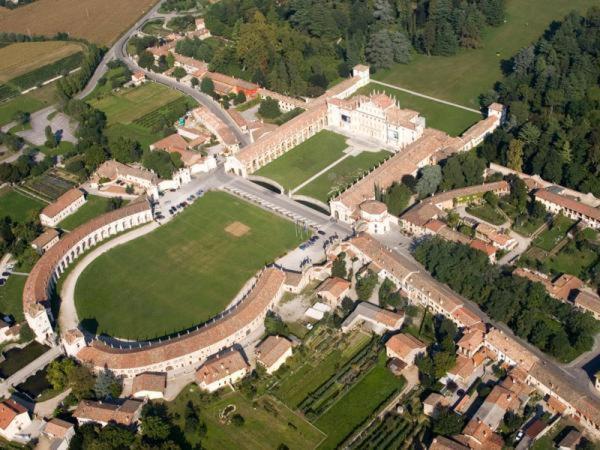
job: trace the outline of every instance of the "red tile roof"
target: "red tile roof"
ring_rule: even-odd
[[[20,414],[27,412],[27,409],[10,398],[0,403],[0,428],[5,430],[15,418]]]
[[[546,189],[541,189],[535,192],[535,197],[558,205],[565,208],[576,212],[594,220],[600,221],[600,209],[592,207],[569,197],[557,194]]]
[[[41,213],[42,214],[50,218],[54,217],[69,206],[80,198],[84,196],[83,192],[78,189],[74,188],[68,191],[62,195],[54,202],[44,208]]]

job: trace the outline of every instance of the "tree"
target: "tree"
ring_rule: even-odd
[[[166,440],[170,434],[171,430],[171,425],[162,418],[156,415],[147,415],[144,417],[142,417],[141,424],[142,432],[143,436],[151,440],[160,442]]]
[[[107,369],[103,370],[105,371],[100,372],[96,378],[96,381],[94,387],[94,391],[97,398],[103,399],[109,397],[118,398],[121,393],[122,389],[122,384],[120,380],[116,377],[114,373]]]
[[[149,52],[144,50],[140,55],[138,59],[138,65],[143,68],[148,70],[152,70],[154,67],[154,61],[155,63],[154,56]]]
[[[45,128],[45,136],[46,138],[45,145],[50,148],[56,148],[58,144],[58,141],[55,134],[52,130],[49,124]]]
[[[388,208],[388,212],[393,215],[398,216],[405,210],[412,195],[411,190],[407,186],[402,183],[394,183],[381,198]]]
[[[142,160],[144,167],[155,172],[161,179],[170,179],[172,176],[175,170],[183,166],[180,159],[180,154],[174,154],[179,156],[179,161],[177,157],[173,157],[168,152],[161,150],[155,150],[145,154]]]
[[[279,102],[271,97],[267,97],[267,98],[261,101],[260,106],[258,111],[259,115],[268,119],[273,119],[281,115],[281,111],[279,107]]]
[[[507,157],[507,166],[511,169],[520,172],[522,171],[523,155],[523,143],[518,139],[514,139],[510,142]]]
[[[433,420],[433,432],[438,435],[450,436],[461,433],[464,423],[463,418],[447,407],[441,407]]]
[[[345,279],[347,276],[347,272],[345,259],[346,255],[344,252],[341,252],[336,258],[333,262],[332,267],[332,276]]]
[[[109,142],[110,153],[113,158],[118,161],[125,164],[138,161],[141,159],[143,152],[140,145],[137,141],[121,136]]]
[[[175,67],[172,72],[172,76],[176,78],[179,82],[179,80],[187,75],[187,73],[184,68],[180,67]]]
[[[204,77],[201,82],[200,84],[200,88],[201,92],[202,92],[213,97],[217,96],[216,95],[215,90],[214,83],[212,79],[208,77]]]
[[[234,99],[234,104],[237,105],[245,103],[247,99],[245,93],[242,91],[239,91]]]
[[[53,389],[60,391],[64,390],[68,386],[69,380],[69,375],[75,366],[75,364],[73,360],[69,358],[64,358],[66,359],[52,361],[48,366],[46,377],[47,381],[52,385]]]
[[[18,111],[13,115],[13,119],[17,122],[22,125],[27,125],[30,121],[30,112]]]
[[[85,163],[87,168],[93,170],[101,164],[107,159],[107,153],[103,147],[99,145],[93,145],[89,148],[88,148],[85,154]]]
[[[198,86],[200,83],[197,77],[192,77],[190,81],[191,84],[194,88]]]
[[[425,166],[421,171],[421,178],[417,181],[416,190],[420,198],[423,198],[436,192],[438,187],[442,180],[442,171],[440,165],[434,165],[430,166]]]
[[[283,321],[280,316],[275,313],[271,311],[268,311],[265,317],[264,323],[266,335],[285,335],[290,334],[287,325]]]
[[[239,414],[234,414],[231,419],[231,422],[237,427],[241,427],[245,424],[245,420],[243,416],[242,415],[238,413]]]
[[[367,273],[361,276],[357,279],[356,286],[356,290],[359,300],[364,301],[369,300],[378,281],[378,278],[376,274],[370,270],[368,270]]]

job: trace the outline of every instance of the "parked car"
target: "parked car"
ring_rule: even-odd
[[[2,273],[2,276],[6,277],[10,276],[11,273],[7,271],[6,271]]]
[[[322,230],[319,230],[317,231],[319,235],[326,235],[326,232]]]
[[[1,278],[0,279],[0,286],[3,286],[6,282],[6,280]]]

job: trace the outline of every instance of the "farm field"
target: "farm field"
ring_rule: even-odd
[[[4,125],[14,120],[14,116],[18,111],[29,112],[31,113],[39,110],[56,102],[56,83],[51,83],[40,88],[34,90],[26,94],[18,96],[7,101],[0,103],[0,125]]]
[[[141,86],[119,92],[100,99],[91,100],[90,104],[94,107],[104,112],[107,116],[109,126],[115,124],[128,124],[183,96],[183,94],[157,83],[146,83]]]
[[[483,118],[479,114],[437,102],[417,96],[395,89],[373,83],[371,83],[357,91],[360,94],[368,94],[374,91],[382,91],[397,99],[401,108],[412,109],[419,112],[426,120],[426,126],[444,131],[452,136],[457,136],[461,134],[472,125]]]
[[[355,180],[359,178],[362,173],[369,170],[387,158],[390,154],[388,151],[383,150],[376,152],[362,152],[355,156],[350,156],[342,161],[331,169],[318,177],[299,191],[297,193],[317,199],[326,203],[331,196],[347,187]]]
[[[97,331],[124,338],[134,339],[161,336],[193,326],[206,320],[223,310],[243,286],[261,268],[304,240],[297,235],[294,224],[224,193],[211,192],[195,202],[171,222],[149,234],[111,250],[97,258],[81,275],[75,289],[75,298],[79,319],[98,323]],[[249,228],[244,234],[233,234],[225,228],[238,222]],[[131,320],[135,311],[144,311],[143,315],[136,315],[136,321]],[[101,284],[97,283],[98,278],[105,281]]]
[[[53,174],[51,171],[37,177],[28,179],[24,186],[27,190],[49,201],[54,201],[61,195],[70,189],[75,186],[73,182],[60,176],[60,174]]]
[[[4,83],[17,77],[81,51],[85,49],[84,45],[76,42],[60,41],[45,41],[41,42],[30,42],[14,43],[0,49],[0,83]]]
[[[518,0],[506,0],[506,22],[498,28],[486,28],[480,49],[461,50],[455,55],[450,57],[440,56],[430,56],[415,54],[412,62],[404,65],[398,64],[387,70],[383,70],[374,75],[376,79],[432,96],[455,102],[475,109],[479,108],[478,95],[492,89],[495,82],[502,78],[501,61],[510,59],[518,50],[526,46],[540,37],[553,20],[559,20],[572,10],[584,11],[588,8],[597,4],[597,0],[532,0],[525,2]]]
[[[10,216],[15,222],[23,222],[27,220],[38,213],[45,205],[42,201],[22,194],[12,189],[5,189],[0,192],[0,218],[7,216]]]
[[[259,170],[254,174],[271,179],[279,183],[286,189],[291,189],[299,185],[326,167],[342,157],[344,151],[347,147],[345,137],[328,130],[323,130]]]
[[[88,195],[85,204],[75,213],[67,217],[59,223],[59,227],[65,230],[71,231],[77,227],[98,216],[106,212],[111,199],[103,197]]]
[[[117,40],[121,34],[128,29],[155,4],[157,0],[129,0],[125,2],[121,0],[38,0],[30,4],[11,10],[0,8],[0,31],[44,35],[48,36],[61,32],[66,32],[73,36],[85,39],[98,44],[109,46]]]
[[[262,396],[254,403],[246,398],[239,392],[228,392],[219,398],[208,403],[200,402],[199,388],[194,384],[183,390],[174,402],[168,403],[169,408],[172,413],[177,413],[183,418],[186,404],[190,401],[199,407],[202,420],[206,422],[207,428],[207,436],[200,438],[197,434],[185,436],[191,444],[197,444],[201,441],[203,448],[214,450],[227,448],[236,449],[251,449],[278,448],[279,444],[284,444],[291,449],[314,449],[325,437],[320,431],[299,415],[290,410],[277,400],[269,396]],[[244,418],[245,422],[241,430],[230,423],[223,423],[220,419],[220,415],[228,405],[235,405],[235,413],[240,415]],[[181,419],[180,427],[184,430],[184,423]]]
[[[11,275],[7,280],[5,285],[0,287],[0,313],[5,314],[12,315],[17,322],[24,320],[22,297],[24,287],[27,276]]]
[[[369,372],[315,422],[315,426],[327,434],[327,439],[320,445],[318,449],[335,449],[358,426],[369,417],[371,413],[375,410],[392,395],[402,389],[405,380],[396,377],[385,367],[386,357],[382,351],[377,365]]]

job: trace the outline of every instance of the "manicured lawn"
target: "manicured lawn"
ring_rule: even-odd
[[[550,269],[558,273],[568,273],[584,279],[587,278],[587,270],[599,259],[599,253],[593,248],[586,248],[583,250],[578,250],[574,244],[575,243],[569,243],[554,256],[548,258],[547,262]]]
[[[106,113],[108,120],[108,125],[119,123],[123,123],[127,124],[144,115],[153,111],[183,95],[177,91],[156,83],[148,82],[139,87],[124,90],[118,93],[96,100],[90,101],[90,104]]]
[[[86,203],[75,213],[69,216],[59,223],[59,227],[65,230],[71,231],[77,227],[98,216],[106,212],[110,199],[103,197],[89,195],[86,200]]]
[[[11,189],[0,191],[0,217],[9,216],[15,221],[19,222],[23,222],[34,217],[45,205],[42,201],[29,197]]]
[[[5,285],[0,286],[0,313],[13,316],[17,322],[24,320],[22,297],[24,287],[27,276],[12,275],[8,277]]]
[[[47,347],[34,341],[22,349],[16,348],[9,350],[3,353],[6,359],[0,363],[0,377],[6,378],[12,375],[36,359],[48,350],[48,347]]]
[[[519,0],[506,0],[506,23],[496,28],[486,28],[482,48],[473,50],[462,50],[452,57],[438,56],[414,55],[413,61],[407,65],[398,64],[389,69],[375,74],[374,78],[406,88],[478,109],[479,105],[477,97],[482,93],[493,88],[494,83],[502,78],[501,61],[510,59],[518,50],[528,45],[540,37],[553,20],[560,20],[573,9],[583,12],[588,8],[597,4],[597,0],[530,0],[526,2]]]
[[[115,123],[106,129],[105,134],[109,139],[115,139],[121,136],[138,141],[144,149],[148,149],[151,144],[159,140],[163,137],[161,134],[155,133],[148,129],[139,125],[133,123],[129,124]]]
[[[312,349],[302,359],[298,358],[290,361],[291,371],[283,378],[275,391],[275,395],[291,408],[295,409],[307,396],[335,374],[339,367],[351,359],[362,348],[369,342],[369,336],[362,333],[355,333],[338,347],[339,342],[332,342],[329,336],[326,348]]]
[[[14,120],[14,116],[18,111],[29,112],[31,113],[50,105],[56,101],[56,83],[51,83],[26,94],[18,96],[8,101],[0,103],[0,125],[6,124]]]
[[[291,189],[299,185],[335,161],[342,157],[344,149],[347,148],[345,137],[327,130],[323,130],[277,159],[259,170],[254,174],[265,177],[270,178],[279,183],[286,189]]]
[[[139,338],[160,336],[187,328],[202,322],[222,311],[244,285],[258,270],[301,242],[303,237],[297,235],[294,224],[222,192],[210,192],[186,209],[171,222],[148,234],[103,254],[84,271],[77,284],[75,293],[76,305],[80,320],[88,319],[98,321],[98,331],[125,338]],[[237,221],[249,228],[246,234],[236,237],[224,229]]]
[[[356,156],[350,156],[342,161],[327,172],[323,174],[301,189],[296,193],[316,198],[326,203],[329,198],[337,192],[342,190],[358,178],[364,172],[374,167],[385,159],[391,154],[387,151],[383,150],[378,152],[362,152]]]
[[[466,212],[481,219],[490,223],[497,226],[501,225],[506,222],[507,218],[500,213],[498,209],[491,207],[488,203],[480,205],[466,207]]]
[[[315,422],[316,426],[327,434],[327,438],[318,448],[323,449],[334,449],[378,407],[396,391],[402,389],[405,380],[395,377],[385,366],[385,355],[382,353],[378,364]]]
[[[178,413],[183,419],[186,405],[190,400],[198,406],[201,418],[207,425],[207,436],[200,438],[197,434],[185,436],[192,445],[202,443],[202,447],[210,450],[227,449],[276,449],[280,444],[284,444],[291,449],[313,449],[326,437],[321,432],[307,421],[303,417],[287,408],[277,400],[269,396],[262,396],[254,402],[248,400],[240,392],[228,392],[218,399],[208,403],[200,401],[197,386],[191,385],[182,391],[175,401],[168,404],[169,408],[173,413]],[[222,423],[219,416],[228,405],[236,406],[235,414],[239,414],[244,418],[245,422],[241,428],[229,423]],[[180,419],[180,427],[184,430],[184,421]]]
[[[368,94],[374,91],[383,91],[395,98],[399,101],[401,108],[412,109],[418,111],[426,120],[426,126],[441,130],[453,136],[457,136],[461,134],[473,124],[482,119],[481,114],[472,112],[410,94],[402,91],[371,83],[360,90],[359,93]]]
[[[533,241],[533,245],[547,251],[551,251],[557,243],[558,243],[563,239],[570,228],[574,225],[573,221],[561,215],[555,216],[549,229],[545,230]]]

